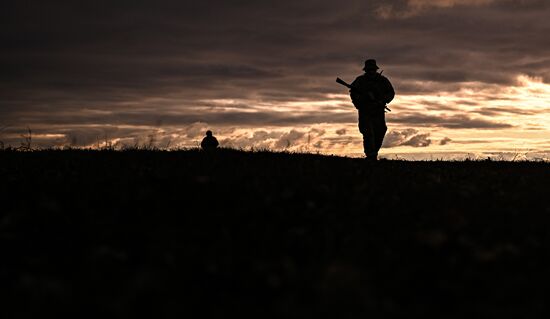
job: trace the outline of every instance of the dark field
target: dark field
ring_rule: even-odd
[[[550,163],[517,162],[422,162],[382,161],[373,165],[359,159],[277,153],[248,153],[224,150],[213,155],[194,151],[166,152],[144,151],[76,151],[0,152],[0,288],[4,294],[0,311],[1,318],[41,318],[51,313],[72,315],[76,318],[118,317],[185,318],[244,316],[295,318],[428,318],[549,318],[550,269]]]

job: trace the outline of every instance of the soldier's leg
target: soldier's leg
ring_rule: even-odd
[[[376,135],[374,123],[372,119],[368,119],[366,127],[366,133],[363,137],[363,141],[365,154],[368,158],[376,160],[377,156],[376,141]]]
[[[374,120],[375,142],[375,148],[377,154],[378,152],[382,146],[383,142],[383,140],[387,131],[387,128],[385,120],[385,115],[383,112],[381,115],[376,117],[377,118],[372,120]]]
[[[371,119],[369,118],[367,113],[363,110],[359,109],[359,130],[363,136],[363,144],[364,152],[366,156],[371,156],[375,149],[374,135],[374,131]]]

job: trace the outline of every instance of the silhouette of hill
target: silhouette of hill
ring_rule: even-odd
[[[0,287],[5,293],[2,318],[33,318],[50,313],[69,314],[78,317],[137,317],[179,318],[195,312],[203,317],[226,317],[232,314],[294,318],[315,317],[356,318],[360,316],[417,318],[429,316],[460,318],[479,315],[504,318],[542,317],[545,312],[550,238],[550,206],[547,193],[550,188],[550,164],[529,162],[423,162],[383,161],[373,164],[360,159],[298,154],[221,150],[212,154],[195,151],[128,151],[76,151],[0,152],[0,190],[2,207],[0,215]]]

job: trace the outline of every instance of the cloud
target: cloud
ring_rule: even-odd
[[[283,134],[275,144],[274,146],[277,148],[288,148],[292,146],[297,141],[303,137],[304,137],[305,133],[295,130],[291,130],[290,132]]]
[[[355,138],[351,136],[328,136],[320,140],[320,144],[327,149],[339,149],[348,147],[352,146],[356,146],[358,151],[362,148],[360,136]]]
[[[425,133],[427,134],[419,134],[412,137],[408,140],[402,143],[401,145],[405,146],[420,147],[426,147],[430,145],[432,141],[429,139],[430,133]]]
[[[181,132],[182,135],[183,133],[186,137],[191,138],[196,138],[205,135],[205,133],[208,129],[208,124],[203,122],[195,122],[185,127]]]
[[[440,140],[439,145],[446,145],[450,143],[453,140],[448,137],[444,137],[444,138]]]
[[[408,18],[422,13],[431,9],[448,9],[457,6],[478,6],[487,5],[496,2],[501,2],[507,0],[407,0],[406,3],[390,4],[383,4],[378,7],[377,12],[381,18],[385,19],[396,18]]]
[[[314,128],[309,129],[291,129],[287,131],[283,130],[258,130],[251,132],[240,132],[236,134],[226,134],[227,137],[221,138],[221,145],[227,147],[265,149],[273,149],[280,150],[284,149],[295,150],[302,150],[309,147],[320,147],[323,143],[322,137],[327,133],[324,129]]]
[[[417,130],[413,129],[406,129],[401,131],[393,130],[388,133],[385,138],[383,143],[383,147],[392,148],[392,147],[403,146],[422,147],[426,147],[430,145],[432,141],[429,138],[430,134],[428,133],[420,134]]]
[[[12,2],[0,11],[3,27],[0,32],[3,48],[0,61],[0,120],[21,129],[28,125],[46,134],[67,134],[67,142],[77,144],[91,143],[104,128],[115,138],[131,140],[149,134],[155,128],[181,129],[182,143],[191,143],[203,134],[204,127],[186,128],[197,123],[206,123],[214,128],[227,127],[257,129],[271,126],[287,132],[294,128],[324,123],[344,125],[357,122],[352,108],[345,112],[341,100],[317,109],[307,103],[330,100],[347,91],[333,82],[336,76],[351,80],[361,72],[362,63],[367,56],[376,58],[397,91],[397,104],[401,97],[417,95],[425,97],[457,94],[467,85],[469,90],[479,93],[477,102],[465,99],[451,103],[426,103],[429,112],[447,111],[444,115],[412,113],[418,104],[390,116],[387,121],[407,127],[429,127],[458,130],[465,129],[497,130],[515,128],[498,116],[507,115],[529,116],[538,110],[484,107],[479,100],[494,98],[507,87],[515,85],[517,76],[522,73],[550,82],[550,42],[545,39],[549,25],[550,3],[542,0],[462,0],[410,0],[370,1],[350,0],[345,5],[332,1],[304,1],[276,0],[235,2],[216,0],[196,2],[170,0],[148,1],[119,0],[94,2],[29,0]],[[301,107],[287,108],[288,102],[301,102]],[[489,86],[497,87],[492,95],[484,91]]]
[[[173,1],[144,2],[139,4],[122,1],[106,4],[104,11],[95,12],[87,5],[49,3],[47,13],[36,10],[45,4],[26,0],[25,4],[17,4],[6,18],[7,27],[0,33],[6,40],[2,78],[18,91],[23,87],[50,91],[60,87],[84,93],[95,98],[102,93],[123,90],[136,95],[162,95],[178,90],[191,98],[221,93],[228,97],[256,95],[277,97],[292,94],[298,97],[312,98],[317,92],[338,92],[332,80],[337,71],[356,76],[366,52],[379,58],[380,64],[388,66],[387,73],[399,75],[399,81],[424,79],[446,82],[450,85],[462,80],[507,81],[513,78],[513,73],[525,70],[525,66],[536,63],[537,70],[548,70],[549,63],[545,58],[548,46],[536,35],[546,27],[532,22],[538,15],[532,11],[517,10],[513,16],[506,10],[495,11],[494,4],[506,5],[500,1],[374,1],[372,5],[354,0],[344,7],[328,1],[317,2],[312,10],[311,2],[269,1],[256,4],[232,4],[222,1],[207,1],[199,6]],[[384,22],[363,17],[375,14],[375,8],[381,3],[391,4],[394,8],[449,8],[459,5],[462,10],[448,10],[445,16],[425,14],[421,20]],[[530,58],[525,60],[522,53],[494,49],[504,44],[528,50]],[[29,25],[27,34],[17,34],[23,17],[36,23]],[[368,36],[368,46],[362,44],[360,30],[374,30],[382,31]],[[509,19],[510,24],[502,25],[502,19]],[[518,24],[524,26],[523,31],[513,27]],[[314,91],[309,89],[313,84],[318,88]],[[331,81],[321,81],[326,75]],[[24,35],[25,41],[15,40]],[[530,38],[520,37],[530,33]],[[464,25],[464,16],[469,23]]]
[[[454,139],[453,142],[455,144],[485,144],[501,142],[506,142],[506,140],[499,140],[479,139],[464,139],[458,140]]]
[[[336,134],[342,136],[340,135],[345,135],[347,131],[347,129],[345,128],[341,128],[343,129],[339,129],[335,131]]]
[[[540,113],[539,111],[534,110],[524,109],[513,107],[484,107],[474,112],[485,116],[496,116],[505,114],[528,115],[534,115]]]
[[[438,127],[456,129],[505,129],[512,128],[513,125],[506,123],[490,121],[490,120],[479,118],[473,118],[466,115],[441,115],[439,116],[423,114],[404,113],[396,116],[391,119],[391,122],[412,126],[411,125],[423,127]]]

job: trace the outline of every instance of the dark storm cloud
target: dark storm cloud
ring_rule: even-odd
[[[158,114],[152,111],[144,111],[126,112],[118,112],[106,115],[90,113],[83,115],[77,115],[70,112],[49,120],[49,125],[84,125],[92,123],[104,123],[102,122],[139,126],[160,126],[160,124],[167,126],[175,126],[198,122],[205,122],[214,125],[232,125],[257,126],[288,126],[304,124],[327,123],[349,123],[355,121],[356,114],[350,113],[335,113],[307,112],[296,113],[267,111],[261,112],[241,112],[237,111],[223,112],[188,113],[174,114]],[[40,125],[43,116],[47,116],[47,113],[41,113],[25,117],[25,122],[32,126]]]
[[[484,108],[474,111],[476,113],[486,116],[492,116],[505,114],[528,115],[534,115],[540,112],[540,111],[521,109],[522,108],[506,107],[484,107]]]
[[[417,113],[414,114],[410,113],[404,113],[393,117],[388,121],[395,123],[425,127],[439,127],[455,129],[499,129],[512,128],[513,125],[506,123],[496,122],[485,119],[477,118],[473,118],[466,115],[450,115],[452,116],[440,115],[436,116]]]
[[[288,114],[272,111],[244,112],[254,105],[242,104],[241,111],[222,113],[214,106],[198,115],[197,108],[205,99],[241,99],[266,102],[319,100],[330,94],[347,92],[333,82],[336,75],[351,80],[359,73],[364,57],[376,57],[400,94],[420,93],[433,95],[458,90],[465,81],[492,84],[512,84],[519,73],[550,79],[550,42],[546,38],[550,28],[548,21],[550,6],[543,0],[502,1],[396,1],[248,1],[87,1],[4,1],[0,7],[1,28],[0,77],[0,124],[26,126],[104,124],[150,125],[160,119],[168,125],[190,124],[198,121],[230,125],[293,125],[328,122],[333,123],[354,122],[354,115]],[[460,116],[442,118],[405,114],[392,120],[397,123],[454,128],[508,128],[508,124]],[[113,111],[107,115],[89,111]],[[165,103],[148,100],[166,98]],[[449,110],[452,106],[441,105],[440,109]]]

